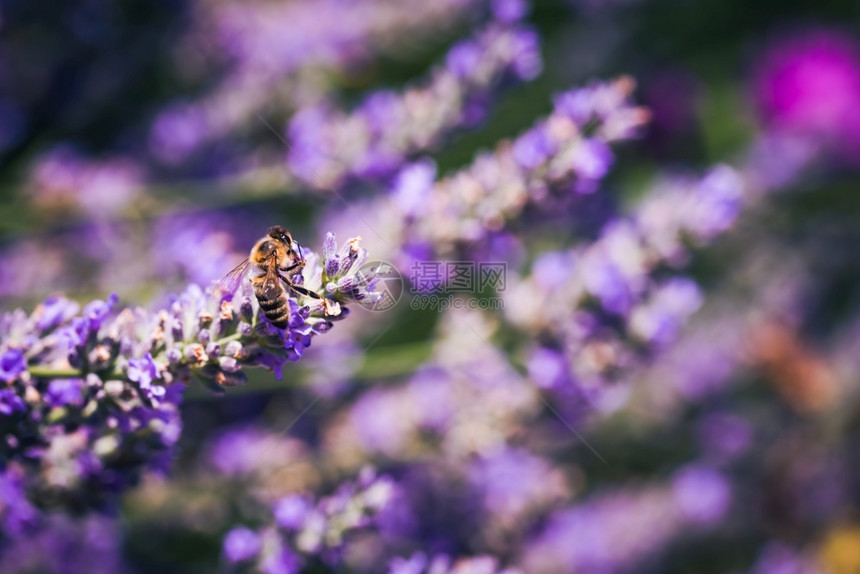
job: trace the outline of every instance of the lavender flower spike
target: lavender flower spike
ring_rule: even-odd
[[[356,481],[342,484],[335,493],[314,503],[310,499],[297,495],[291,495],[275,503],[273,508],[274,524],[256,531],[243,527],[238,527],[229,532],[224,542],[225,561],[238,571],[271,572],[299,572],[306,563],[314,559],[323,561],[330,566],[337,566],[350,536],[359,530],[376,527],[376,522],[393,503],[398,495],[398,488],[389,478],[377,475],[371,468],[364,468]]]
[[[609,144],[634,137],[649,117],[647,111],[634,105],[630,99],[635,83],[627,77],[608,83],[598,83],[564,93],[556,98],[554,112],[512,142],[503,142],[494,152],[480,154],[470,166],[440,181],[425,190],[420,216],[413,217],[411,227],[406,230],[406,243],[435,246],[440,253],[447,254],[458,242],[479,240],[517,216],[529,202],[538,203],[552,193],[592,193],[608,171],[613,159]]]
[[[301,110],[291,121],[288,131],[292,145],[287,159],[291,172],[296,174],[307,184],[318,187],[337,187],[350,177],[386,177],[396,172],[410,155],[436,147],[445,135],[458,128],[470,125],[482,118],[489,96],[507,80],[521,81],[534,79],[542,67],[537,34],[513,20],[509,23],[494,22],[473,37],[457,44],[450,50],[444,63],[432,71],[429,80],[424,85],[409,88],[402,92],[380,91],[371,95],[350,114],[341,112],[326,104]]]
[[[451,558],[445,555],[437,555],[430,559],[423,553],[419,552],[414,554],[407,559],[398,557],[390,561],[388,574],[522,574],[521,570],[515,568],[499,569],[497,559],[492,556],[481,556],[466,558],[462,558],[452,562]]]
[[[506,312],[508,319],[542,342],[528,360],[530,375],[536,384],[563,399],[564,403],[583,407],[601,396],[611,382],[623,381],[634,368],[675,339],[687,319],[703,303],[698,285],[677,272],[690,257],[690,245],[705,245],[712,242],[733,225],[748,198],[743,180],[734,169],[718,165],[700,179],[678,178],[661,181],[630,215],[611,221],[593,243],[563,252],[544,254],[535,265],[531,276],[513,286],[506,294]],[[663,279],[655,277],[658,271],[674,270],[676,274]]]
[[[281,109],[294,110],[304,102],[316,100],[333,86],[331,80],[320,83],[305,81],[311,70],[329,70],[337,74],[365,64],[375,56],[392,53],[419,37],[429,38],[465,19],[483,0],[451,0],[390,2],[325,0],[313,2],[226,1],[195,3],[195,16],[188,35],[183,42],[219,61],[228,60],[230,64],[222,79],[198,99],[190,101],[175,100],[157,116],[149,134],[150,149],[157,158],[169,164],[185,159],[209,145],[222,140],[242,126],[256,120],[255,113],[272,105],[274,95]]]
[[[286,361],[297,361],[314,336],[331,329],[332,320],[346,316],[344,304],[375,294],[365,292],[373,277],[356,278],[367,253],[353,237],[337,253],[340,263],[336,272],[326,274],[315,254],[306,252],[307,264],[294,279],[319,295],[320,299],[289,292],[290,319],[286,329],[275,328],[261,312],[248,280],[241,283],[232,301],[218,299],[192,284],[165,309],[152,313],[140,308],[126,308],[116,313],[117,297],[89,303],[83,308],[59,295],[52,296],[29,315],[19,310],[0,316],[0,438],[0,480],[22,485],[21,506],[29,499],[44,505],[57,503],[68,508],[104,508],[113,504],[117,494],[138,481],[144,469],[165,470],[182,428],[178,410],[186,386],[194,379],[215,390],[244,382],[246,367],[263,366],[279,372]]]
[[[538,574],[562,572],[614,572],[635,571],[635,565],[663,552],[682,531],[707,531],[717,525],[729,511],[732,495],[726,475],[696,463],[675,474],[671,483],[645,485],[634,488],[616,488],[597,493],[574,506],[558,511],[549,517],[542,531],[526,545],[522,565],[527,572]],[[698,495],[707,507],[703,509],[701,501],[695,502]],[[696,489],[696,495],[691,496],[689,489]]]

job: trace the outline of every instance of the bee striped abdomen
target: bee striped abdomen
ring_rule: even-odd
[[[282,328],[286,328],[289,318],[289,308],[285,289],[280,284],[273,284],[269,282],[261,282],[255,284],[255,294],[259,304],[264,314],[275,327]]]

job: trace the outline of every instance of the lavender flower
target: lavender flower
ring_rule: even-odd
[[[764,547],[748,574],[821,574],[825,572],[814,557],[798,551],[783,543],[777,542],[771,542]]]
[[[529,6],[527,0],[495,0],[491,6],[493,15],[498,21],[507,23],[517,21],[523,18],[529,12]]]
[[[367,259],[367,252],[360,247],[360,238],[352,238],[343,245],[340,250],[336,250],[335,234],[328,232],[323,245],[324,254],[321,262],[315,255],[307,256],[308,263],[304,266],[302,284],[313,291],[323,294],[325,298],[322,307],[325,316],[338,317],[341,313],[340,302],[355,301],[372,304],[381,300],[382,293],[374,291],[376,285],[378,272],[375,268],[362,269]]]
[[[210,210],[170,215],[153,219],[147,231],[147,237],[140,239],[149,243],[148,252],[159,255],[153,258],[153,273],[162,278],[177,278],[182,284],[189,283],[207,284],[223,275],[225,268],[229,268],[232,261],[245,254],[246,245],[254,241],[257,237],[250,236],[246,230],[255,228],[257,224],[248,214],[239,217],[234,213]],[[194,257],[187,257],[187,250],[180,246],[194,245]]]
[[[473,491],[480,497],[487,522],[484,530],[490,535],[503,540],[505,534],[517,531],[529,523],[531,519],[564,500],[569,494],[563,472],[548,461],[522,449],[504,448],[480,458],[470,465],[467,471]]]
[[[255,119],[255,113],[271,106],[273,94],[277,95],[281,109],[290,110],[318,100],[330,87],[317,70],[346,71],[364,63],[373,56],[397,51],[404,40],[433,35],[465,17],[481,0],[446,0],[432,3],[418,2],[379,3],[374,0],[345,3],[335,0],[320,2],[293,2],[286,4],[235,2],[200,3],[195,25],[180,46],[177,56],[180,62],[191,54],[206,54],[214,61],[227,65],[221,81],[196,100],[171,102],[156,118],[149,134],[149,146],[155,157],[168,164],[174,164],[188,158],[208,144],[215,142]],[[301,81],[313,76],[315,81]]]
[[[26,187],[30,199],[40,208],[60,212],[70,209],[83,212],[97,219],[116,215],[139,196],[144,185],[142,168],[128,158],[88,159],[69,146],[57,146],[35,160]]]
[[[707,525],[715,523],[726,514],[731,498],[731,492],[724,476],[711,468],[699,465],[691,465],[678,471],[673,481],[673,489],[678,506],[686,519],[695,524]]]
[[[722,517],[725,510],[724,496],[727,488],[724,476],[703,469],[714,482],[708,486],[709,490],[704,492],[706,500],[714,500],[713,492],[717,493],[721,504],[714,507],[707,523],[697,522],[701,515],[697,512],[690,513],[690,493],[678,488],[678,481],[683,483],[691,478],[683,472],[675,478],[675,486],[652,485],[636,488],[609,489],[571,508],[555,513],[541,533],[527,545],[522,564],[527,572],[540,574],[567,570],[598,573],[624,572],[658,553],[691,527],[706,528]]]
[[[450,255],[458,242],[475,242],[504,226],[506,222],[518,216],[528,202],[540,202],[550,194],[568,192],[591,193],[607,172],[612,160],[609,144],[634,137],[639,127],[647,120],[647,112],[631,104],[630,97],[634,84],[628,77],[610,83],[598,83],[562,94],[556,98],[553,113],[512,142],[499,145],[494,154],[483,153],[467,168],[438,182],[424,193],[421,212],[409,220],[404,235],[404,245],[429,245],[440,255]],[[403,215],[414,215],[407,208]]]
[[[287,157],[290,169],[306,183],[315,187],[340,187],[348,177],[385,177],[395,172],[409,155],[436,147],[445,135],[458,127],[475,123],[492,91],[507,78],[529,80],[535,77],[541,68],[538,40],[534,32],[521,26],[494,23],[467,40],[456,45],[449,51],[445,65],[435,68],[425,86],[411,88],[399,94],[388,91],[375,92],[349,115],[326,105],[303,109],[292,120],[288,131],[292,145]],[[501,8],[505,17],[516,15],[516,6]]]
[[[345,417],[339,417],[327,434],[326,441],[330,456],[339,460],[360,460],[365,456],[380,455],[401,460],[410,460],[427,452],[438,452],[449,460],[464,461],[483,455],[474,472],[479,476],[484,464],[505,467],[508,456],[504,448],[510,435],[518,432],[520,421],[534,415],[539,403],[537,396],[510,366],[471,330],[476,329],[488,338],[492,329],[477,312],[451,312],[445,315],[435,355],[402,385],[394,387],[374,388],[364,393],[351,404]],[[545,493],[551,497],[558,493],[555,475],[536,461],[523,457],[533,464],[522,471],[543,474],[552,485]],[[509,508],[504,502],[498,505],[499,513],[507,518],[517,513],[512,501]],[[503,490],[504,479],[500,477],[499,490]]]
[[[490,556],[479,556],[452,560],[448,555],[437,555],[429,559],[422,551],[414,554],[407,559],[398,557],[391,560],[389,564],[388,574],[520,574],[521,570],[514,568],[499,569],[497,558]]]
[[[0,495],[2,495],[3,504],[0,510],[0,534],[5,538],[21,538],[33,531],[39,517],[39,511],[27,500],[24,488],[23,472],[20,467],[10,467],[0,474]]]
[[[379,516],[395,499],[398,489],[389,478],[376,475],[372,469],[365,468],[354,483],[343,483],[334,494],[316,501],[295,495],[291,495],[275,503],[273,510],[275,524],[256,531],[243,527],[238,527],[229,532],[224,542],[224,555],[227,563],[239,568],[250,568],[256,572],[299,572],[304,565],[313,560],[320,560],[330,566],[337,566],[350,537],[358,531],[374,527]]]
[[[7,349],[0,357],[0,380],[9,383],[18,378],[27,368],[27,364],[23,353],[18,349]]]
[[[347,310],[341,305],[372,294],[364,290],[373,277],[355,278],[366,253],[353,238],[338,251],[340,266],[335,274],[325,276],[316,255],[310,252],[301,278],[306,287],[319,293],[322,300],[290,293],[291,318],[286,330],[274,328],[262,314],[248,282],[242,282],[232,301],[218,300],[192,284],[165,309],[152,313],[136,307],[116,312],[117,296],[87,304],[79,313],[77,305],[60,296],[52,296],[29,315],[20,310],[0,316],[0,372],[5,385],[0,391],[0,437],[0,460],[4,461],[4,473],[18,472],[28,498],[46,504],[54,502],[74,508],[103,508],[114,504],[115,494],[136,483],[144,470],[165,470],[182,427],[178,410],[185,387],[194,379],[217,391],[244,382],[246,367],[263,365],[279,374],[285,362],[298,360],[314,335],[327,331]],[[323,290],[323,278],[335,285],[333,289]]]
[[[237,527],[230,531],[224,540],[224,554],[229,562],[240,562],[251,559],[259,553],[261,548],[261,544],[260,537],[253,531],[245,527]]]
[[[311,502],[305,497],[298,495],[290,495],[280,500],[273,509],[274,518],[277,525],[286,530],[299,531],[312,509]]]
[[[142,296],[152,297],[152,285],[156,284],[167,292],[179,290],[189,283],[206,284],[219,278],[238,258],[247,255],[247,246],[258,237],[259,221],[253,209],[203,210],[161,216],[131,224],[128,220],[96,221],[42,234],[16,242],[0,250],[0,295],[12,300],[29,302],[44,297],[54,290],[73,292],[116,292],[124,298],[137,299]],[[193,257],[188,255],[188,245],[195,245]],[[30,264],[35,258],[41,263],[37,267]]]
[[[52,513],[38,529],[31,529],[26,536],[7,541],[0,556],[0,569],[4,572],[61,572],[71,574],[119,574],[132,571],[122,561],[120,526],[115,520],[102,516],[72,517]],[[4,498],[4,503],[10,499]]]
[[[743,182],[735,170],[722,166],[714,169],[700,180],[675,180],[659,184],[630,216],[610,222],[595,242],[583,248],[555,254],[553,261],[568,261],[568,269],[557,269],[551,265],[536,264],[532,275],[506,292],[506,309],[509,319],[546,343],[533,351],[529,363],[530,374],[538,385],[553,392],[577,414],[589,405],[596,406],[608,382],[625,380],[631,369],[641,363],[642,358],[673,341],[681,325],[701,305],[701,296],[694,282],[680,276],[660,281],[654,279],[655,270],[679,268],[689,256],[687,244],[705,245],[730,227],[741,209],[744,198]]]
[[[234,479],[264,475],[275,475],[277,470],[286,459],[295,462],[304,459],[308,456],[307,448],[302,442],[288,436],[276,435],[252,426],[230,427],[219,433],[208,442],[206,457],[209,467],[220,475]]]

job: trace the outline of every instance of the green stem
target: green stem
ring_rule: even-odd
[[[39,378],[80,378],[84,376],[81,371],[74,369],[55,369],[39,366],[29,366],[28,370],[31,376]]]
[[[374,349],[365,353],[362,361],[355,373],[354,378],[361,380],[369,380],[402,376],[414,372],[416,368],[427,361],[432,356],[432,346],[426,342],[402,344]]]
[[[28,372],[35,378],[54,379],[83,378],[89,373],[79,369],[69,368],[54,368],[37,365],[28,366]],[[125,373],[116,370],[95,371],[96,374],[103,378],[110,379],[125,379]],[[238,340],[242,338],[241,333],[236,333],[218,340],[217,342],[222,345],[234,340]]]
[[[350,379],[359,383],[377,383],[382,379],[389,379],[409,375],[432,356],[432,345],[426,342],[393,345],[368,351]],[[284,390],[302,385],[306,381],[310,374],[304,366],[301,363],[285,368],[284,380],[279,381],[268,371],[261,369],[251,369],[247,371],[249,383],[228,389],[226,395],[215,395],[198,385],[191,385],[185,395],[185,401],[219,399],[232,396]]]
[[[217,344],[222,345],[232,341],[242,339],[242,333],[238,332],[232,335],[219,339],[216,342]]]
[[[82,371],[77,369],[59,369],[35,365],[28,367],[28,371],[33,377],[51,379],[76,378],[84,378],[88,373]],[[123,372],[112,370],[114,371],[97,371],[94,373],[103,378],[112,379],[121,379],[125,376]]]

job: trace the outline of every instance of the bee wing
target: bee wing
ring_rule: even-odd
[[[212,291],[214,298],[221,300],[230,300],[238,289],[242,281],[247,275],[251,267],[251,263],[250,259],[246,258],[233,269],[217,282]]]
[[[263,291],[272,291],[278,288],[280,275],[279,275],[277,267],[277,261],[274,257],[269,260],[263,286]]]

